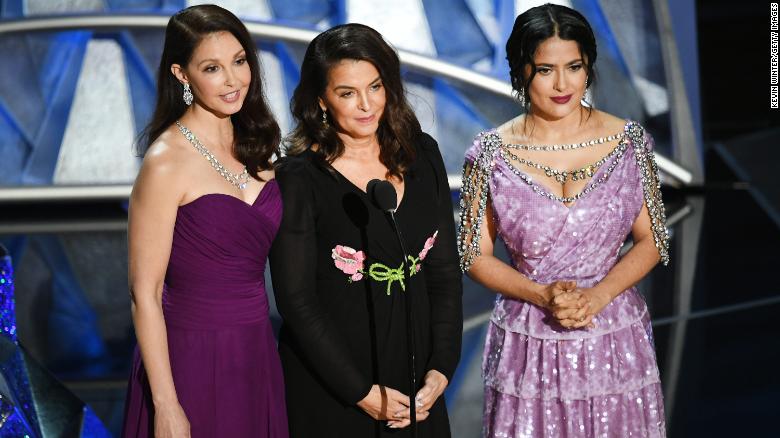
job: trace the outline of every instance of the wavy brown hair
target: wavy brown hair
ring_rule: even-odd
[[[319,146],[315,152],[330,164],[344,153],[344,145],[332,124],[323,124],[318,99],[325,93],[330,69],[344,59],[368,61],[378,70],[386,92],[386,103],[377,131],[377,137],[380,147],[380,162],[389,170],[387,174],[401,178],[415,158],[414,140],[422,129],[406,98],[400,71],[400,61],[395,51],[378,32],[368,26],[353,23],[334,27],[318,35],[308,46],[302,64],[300,81],[294,92],[291,102],[291,111],[298,124],[286,140],[286,154],[297,155],[311,148],[315,144]]]
[[[143,155],[152,143],[167,129],[184,114],[187,108],[182,99],[183,87],[170,70],[172,64],[188,65],[195,49],[205,36],[217,32],[229,32],[239,41],[246,53],[246,58],[251,71],[251,81],[241,109],[230,117],[234,130],[234,156],[242,163],[253,178],[260,180],[259,171],[272,168],[270,161],[274,154],[279,154],[280,130],[264,97],[259,61],[254,43],[247,29],[237,17],[227,10],[215,5],[197,5],[182,10],[171,17],[166,28],[166,36],[158,73],[156,105],[152,119],[141,134],[138,143],[139,154]]]

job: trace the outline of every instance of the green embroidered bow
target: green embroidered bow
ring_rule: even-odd
[[[386,293],[389,297],[391,286],[395,281],[399,281],[403,292],[405,289],[404,277],[401,265],[399,268],[391,268],[381,263],[374,263],[369,268],[368,275],[373,279],[380,282],[386,281],[387,283]]]
[[[405,291],[405,279],[410,278],[420,272],[421,268],[421,261],[425,259],[429,251],[434,245],[438,232],[436,230],[433,235],[426,239],[423,249],[419,253],[417,257],[411,256],[407,256],[409,271],[408,276],[405,276],[403,270],[403,264],[397,268],[393,268],[378,262],[371,264],[367,271],[364,269],[365,253],[343,245],[337,245],[332,249],[331,256],[334,261],[335,267],[349,276],[348,281],[350,283],[362,280],[364,275],[368,275],[372,279],[379,282],[387,282],[386,293],[389,297],[391,293],[391,286],[396,281],[400,282],[402,291]]]
[[[401,265],[397,268],[391,268],[388,266],[378,262],[370,265],[368,272],[369,277],[376,281],[382,282],[387,281],[386,294],[389,296],[391,292],[391,287],[393,282],[397,281],[400,283],[402,291],[405,291],[405,286],[404,279],[406,278],[403,274],[403,265]],[[409,277],[414,276],[418,271],[418,259],[412,256],[408,256],[409,261],[411,262],[409,266]]]

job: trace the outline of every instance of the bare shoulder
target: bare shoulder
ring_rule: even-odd
[[[519,143],[526,142],[527,138],[525,132],[525,115],[520,115],[507,121],[496,128],[496,130],[501,138],[506,143]]]
[[[626,119],[598,110],[594,110],[592,116],[595,123],[595,130],[603,131],[604,135],[608,135],[621,132],[627,123]]]
[[[195,156],[191,147],[183,136],[178,135],[169,128],[155,140],[149,148],[144,156],[143,165],[148,171],[159,172],[175,172],[190,163]]]
[[[142,193],[151,190],[159,193],[159,195],[181,198],[186,190],[186,182],[191,174],[194,163],[198,156],[188,144],[184,138],[169,128],[152,144],[145,154],[141,168],[133,190],[134,194]]]
[[[273,168],[267,170],[259,171],[259,175],[262,180],[267,182],[272,180],[275,179],[275,172]]]

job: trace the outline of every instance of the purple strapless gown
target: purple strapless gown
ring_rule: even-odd
[[[664,437],[665,433],[663,402],[648,310],[643,298],[634,286],[622,293],[593,318],[597,328],[568,330],[552,322],[545,310],[532,304],[498,295],[488,329],[483,361],[485,396],[483,431],[484,437]],[[627,140],[625,152],[604,164],[592,178],[593,189],[570,207],[548,197],[546,189],[503,159],[500,150],[501,140],[495,131],[481,133],[466,155],[467,162],[489,167],[486,185],[480,186],[489,192],[497,229],[510,254],[513,267],[536,283],[547,284],[557,280],[576,280],[579,287],[591,287],[600,281],[619,260],[619,251],[643,205],[643,173],[637,156],[651,151],[652,139],[646,134],[638,153],[633,141]],[[625,131],[642,129],[630,121]],[[666,232],[662,223],[657,237],[663,240]],[[488,155],[482,153],[485,148],[491,151]]]
[[[208,194],[178,208],[163,295],[163,310],[166,324],[169,354],[176,393],[190,423],[192,438],[233,437],[288,437],[288,430],[281,365],[268,315],[268,304],[264,281],[264,273],[267,255],[280,223],[282,205],[278,185],[272,179],[263,188],[253,205],[225,194]],[[153,437],[153,410],[150,389],[138,349],[136,349],[126,402],[123,437]]]

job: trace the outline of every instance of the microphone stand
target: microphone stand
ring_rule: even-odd
[[[373,203],[381,210],[389,214],[390,220],[400,245],[403,257],[401,267],[403,289],[405,293],[406,326],[409,375],[409,396],[410,402],[409,411],[410,425],[413,437],[417,438],[416,399],[416,387],[415,344],[413,298],[411,287],[407,290],[406,285],[411,276],[408,272],[410,268],[407,264],[409,258],[395,216],[397,206],[396,193],[395,189],[390,182],[375,179],[368,182],[366,192],[371,198]]]
[[[412,433],[412,437],[417,438],[416,401],[416,379],[415,356],[414,323],[414,313],[412,304],[413,296],[410,288],[406,290],[405,299],[406,321],[407,331],[408,364],[409,370],[410,426]],[[402,266],[403,279],[407,280],[412,277],[407,274],[409,270],[407,264],[408,256],[401,233],[394,215],[395,210],[388,210],[390,218],[401,248],[403,257]]]

